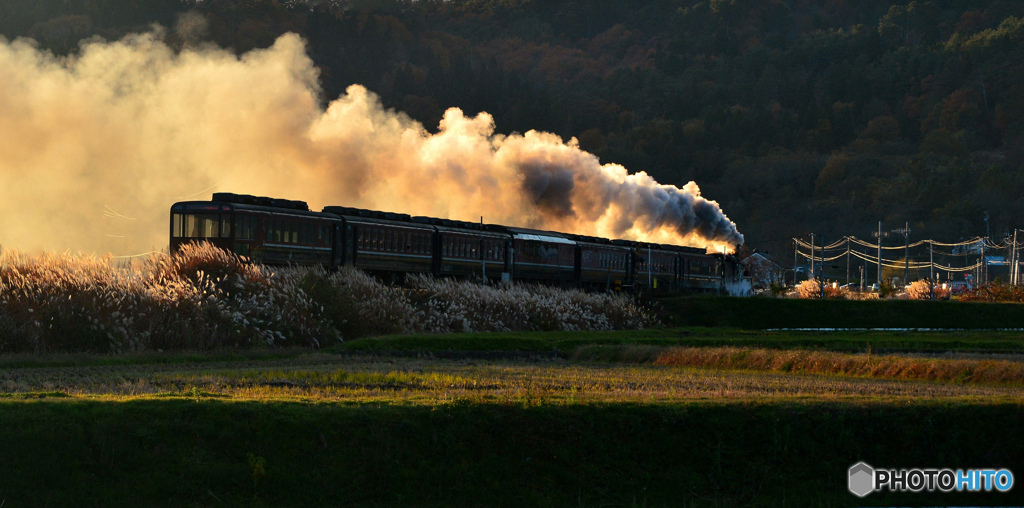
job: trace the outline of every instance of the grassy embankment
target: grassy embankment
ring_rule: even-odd
[[[488,505],[811,506],[1020,503],[1021,488],[1008,495],[874,495],[861,502],[845,492],[845,469],[858,460],[886,467],[1021,467],[1024,454],[1024,391],[1021,387],[732,372],[640,364],[604,364],[555,358],[449,359],[289,352],[285,354],[237,353],[212,359],[173,354],[166,363],[139,356],[108,365],[93,357],[64,357],[45,366],[5,365],[0,382],[0,501],[12,506],[136,505]]]
[[[1024,471],[1024,390],[1019,381],[959,375],[942,382],[906,381],[886,370],[876,380],[863,371],[814,373],[797,361],[815,358],[854,362],[884,352],[1002,354],[1022,351],[1019,332],[848,332],[826,333],[715,328],[689,328],[612,332],[552,332],[390,336],[349,341],[325,353],[282,349],[204,353],[139,353],[124,355],[6,356],[0,361],[0,501],[12,505],[411,505],[890,506],[900,504],[1021,504],[1024,490],[989,495],[874,494],[861,501],[846,492],[846,469],[860,459],[879,467],[1002,467]],[[726,312],[714,322],[742,328],[777,305],[793,304],[784,312],[805,321],[778,327],[813,327],[803,312],[830,312],[794,301],[698,299],[662,303],[678,312]],[[884,301],[851,323],[901,307]],[[678,360],[681,351],[708,360],[700,364]],[[910,313],[924,320],[933,310],[915,306]],[[955,313],[947,303],[919,302]],[[906,357],[900,361],[934,362],[938,360]]]
[[[862,459],[875,466],[1008,467],[1019,472],[1024,454],[1024,405],[1019,403],[963,402],[878,403],[874,402],[694,403],[678,405],[616,404],[535,405],[463,404],[416,406],[241,402],[182,398],[112,402],[74,399],[0,403],[0,498],[9,506],[157,506],[333,506],[337,505],[636,506],[888,506],[896,504],[1020,504],[1022,488],[1008,494],[938,495],[930,494],[874,495],[860,501],[845,491],[846,468]]]

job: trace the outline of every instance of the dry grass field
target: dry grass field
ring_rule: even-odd
[[[1,396],[22,398],[42,395],[124,400],[128,398],[203,397],[242,400],[416,404],[446,404],[454,401],[511,404],[638,403],[681,403],[698,400],[877,399],[1024,398],[1024,385],[999,386],[959,383],[854,378],[821,373],[756,372],[754,361],[729,365],[721,361],[722,350],[705,351],[704,365],[690,357],[690,366],[674,366],[688,350],[668,350],[652,363],[637,364],[585,362],[548,357],[509,359],[454,359],[345,355],[310,353],[293,357],[220,362],[4,368],[0,373]]]

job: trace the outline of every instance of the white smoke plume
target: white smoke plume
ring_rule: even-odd
[[[191,47],[176,53],[162,42],[160,30],[114,42],[84,41],[77,56],[61,58],[38,49],[31,40],[0,41],[0,246],[30,251],[61,250],[129,254],[162,249],[167,245],[169,205],[181,199],[208,199],[215,190],[305,200],[315,209],[327,205],[356,206],[407,213],[504,224],[730,250],[744,241],[733,223],[691,183],[682,188],[658,183],[644,173],[631,174],[616,164],[601,165],[596,157],[552,134],[530,131],[523,135],[497,135],[492,117],[485,112],[469,118],[456,108],[448,110],[435,134],[401,113],[383,109],[376,96],[355,84],[323,110],[314,66],[299,36],[284,34],[272,47],[238,56],[215,47]]]

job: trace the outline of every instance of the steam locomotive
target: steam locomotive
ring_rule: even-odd
[[[441,277],[458,277],[490,280],[538,282],[599,290],[722,293],[742,282],[743,272],[733,256],[706,253],[701,249],[595,237],[490,224],[483,224],[330,205],[319,212],[311,211],[305,202],[229,193],[214,193],[211,201],[189,201],[174,203],[170,211],[170,251],[175,252],[188,242],[204,241],[257,262],[270,265],[319,265],[330,268],[351,265],[392,283],[400,283],[407,274],[430,274]]]

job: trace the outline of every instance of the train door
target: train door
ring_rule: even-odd
[[[330,242],[331,248],[331,267],[336,268],[342,266],[345,262],[343,235],[343,225],[340,223],[332,223],[331,228]]]

